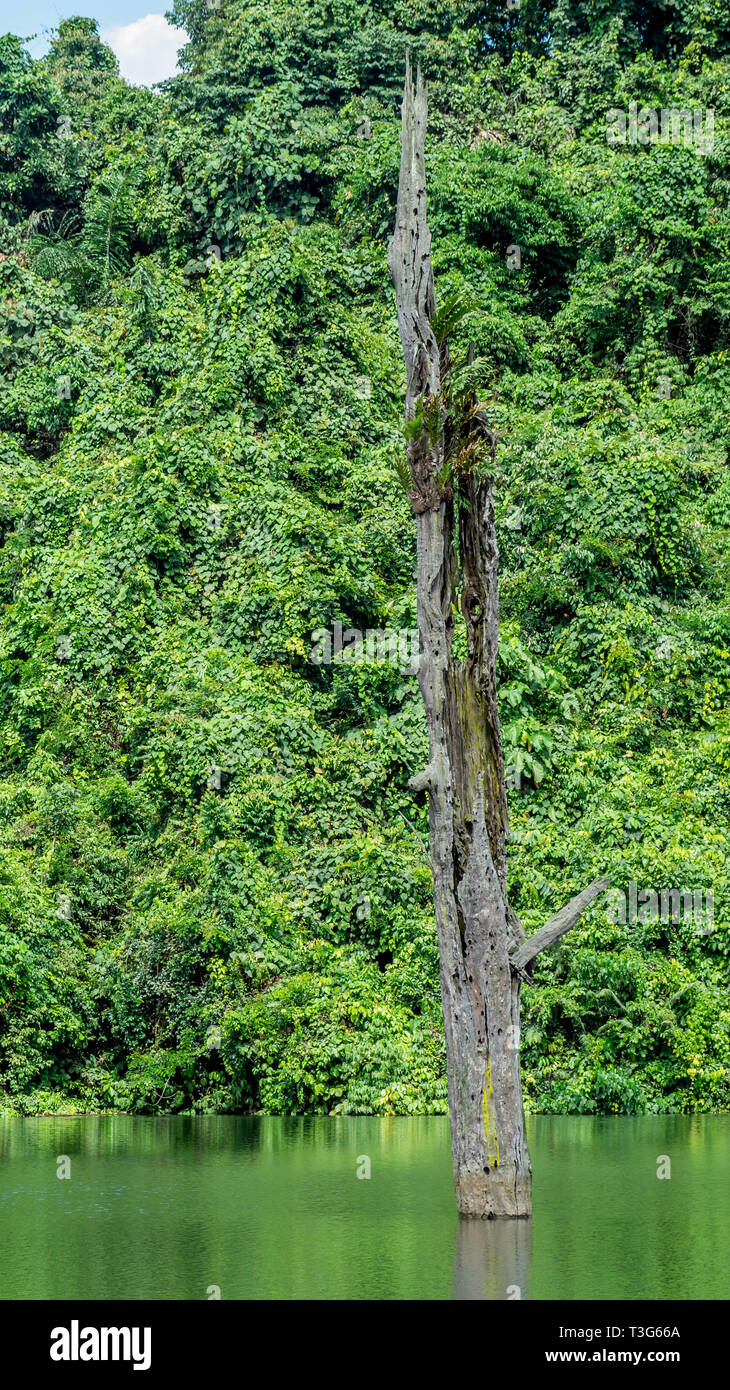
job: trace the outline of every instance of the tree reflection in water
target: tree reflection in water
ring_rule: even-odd
[[[458,1300],[499,1301],[526,1299],[529,1295],[532,1254],[532,1219],[497,1220],[459,1219],[456,1224],[453,1271],[453,1299]]]

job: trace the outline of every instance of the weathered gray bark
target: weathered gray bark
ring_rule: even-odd
[[[595,880],[577,895],[538,931],[529,938],[511,956],[513,968],[518,971],[526,971],[538,953],[552,945],[576,923],[590,903],[608,887],[610,881],[607,877]]]
[[[403,105],[401,162],[396,224],[389,251],[407,379],[405,411],[411,426],[408,451],[411,486],[409,494],[418,529],[418,609],[420,644],[418,678],[429,728],[429,766],[410,783],[415,791],[428,791],[435,912],[438,934],[455,1186],[460,1215],[482,1217],[530,1215],[531,1172],[524,1131],[519,1052],[520,989],[526,965],[544,944],[533,937],[525,960],[524,931],[508,904],[506,878],[507,807],[496,689],[498,620],[497,555],[491,481],[475,465],[474,444],[484,425],[476,409],[455,420],[446,388],[450,366],[447,346],[437,342],[433,326],[436,310],[426,207],[425,146],[428,95],[419,70],[415,90],[408,62]],[[461,610],[467,630],[467,658],[456,661],[451,653],[455,609]],[[577,919],[578,914],[552,934],[554,940]]]

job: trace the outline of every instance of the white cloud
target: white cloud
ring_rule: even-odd
[[[177,52],[187,41],[187,35],[184,30],[170,26],[163,14],[150,14],[126,25],[111,26],[101,32],[101,39],[110,46],[119,60],[121,75],[129,82],[136,85],[149,86],[173,75],[176,70]]]

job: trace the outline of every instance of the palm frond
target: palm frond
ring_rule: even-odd
[[[134,168],[118,171],[106,185],[98,184],[92,191],[86,201],[83,240],[89,252],[101,265],[105,279],[128,270],[130,260],[130,243],[135,232],[134,203],[140,173]]]
[[[436,310],[430,323],[440,349],[454,329],[468,316],[475,311],[470,301],[468,292],[464,289],[460,289],[447,296]]]

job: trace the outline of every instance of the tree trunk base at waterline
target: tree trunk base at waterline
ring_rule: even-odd
[[[518,1177],[513,1173],[505,1172],[503,1177],[497,1169],[486,1173],[479,1171],[463,1171],[455,1176],[454,1183],[459,1217],[467,1219],[518,1219],[531,1217],[531,1176],[529,1172]]]

